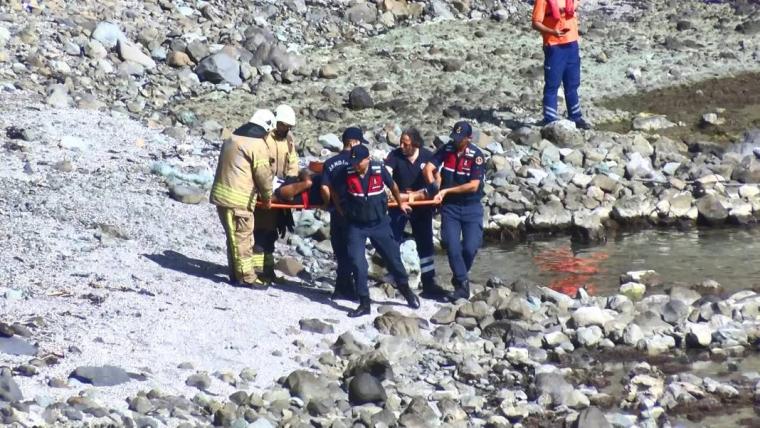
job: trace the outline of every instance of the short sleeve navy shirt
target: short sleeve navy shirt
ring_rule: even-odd
[[[426,184],[423,173],[424,166],[431,160],[433,153],[429,150],[421,147],[414,163],[409,161],[400,148],[398,148],[389,153],[384,163],[392,169],[392,177],[398,186],[400,191],[404,192],[420,190],[425,188]]]
[[[478,147],[471,143],[460,153],[452,141],[440,147],[434,154],[429,162],[440,168],[441,180],[441,189],[454,187],[468,183],[473,180],[479,180],[479,186],[475,193],[447,195],[444,203],[457,203],[462,204],[479,203],[484,194],[483,187],[483,182],[485,171],[485,158],[482,152]]]

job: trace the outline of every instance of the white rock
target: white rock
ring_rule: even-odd
[[[644,349],[649,355],[658,355],[666,352],[671,349],[675,347],[675,341],[673,337],[665,335],[655,334],[652,336],[646,337],[642,340]]]
[[[72,136],[65,136],[61,138],[60,145],[63,148],[71,150],[82,151],[86,150],[89,146],[88,142],[78,137]]]
[[[100,42],[105,47],[108,49],[114,48],[120,40],[127,40],[120,28],[115,24],[108,22],[100,22],[92,34],[92,38]]]
[[[576,334],[576,338],[579,344],[586,347],[593,347],[599,343],[603,339],[604,335],[600,327],[595,325],[588,327],[582,327],[577,329]]]
[[[636,346],[639,342],[644,336],[642,329],[635,323],[630,323],[625,329],[623,333],[623,343],[630,346]]]
[[[688,323],[686,327],[687,331],[686,340],[687,345],[694,347],[706,347],[710,345],[712,338],[712,330],[708,324],[704,323]]]
[[[754,197],[758,195],[760,195],[760,188],[757,187],[759,186],[753,185],[742,185],[739,189],[739,195],[743,198],[749,199]]]
[[[92,59],[104,59],[109,54],[103,44],[96,40],[90,40],[85,47],[85,55]]]
[[[589,175],[583,174],[575,174],[572,179],[572,183],[582,189],[585,189],[591,181],[593,177]]]
[[[545,334],[543,337],[543,343],[550,347],[554,347],[570,340],[563,332],[559,331],[555,331]]]
[[[492,219],[497,225],[503,228],[517,228],[524,223],[525,218],[513,213],[509,213],[505,214],[498,214],[493,216]]]
[[[121,39],[118,43],[119,54],[122,60],[129,61],[139,64],[149,69],[152,69],[156,67],[155,61],[146,54],[142,52],[139,47]]]
[[[667,119],[666,116],[660,115],[640,115],[635,117],[632,124],[633,130],[648,131],[655,131],[669,128],[675,126],[675,124]]]
[[[529,354],[528,348],[514,347],[509,347],[506,353],[506,357],[509,362],[513,364],[532,364]]]
[[[576,326],[581,327],[592,325],[603,327],[605,323],[612,320],[613,316],[604,310],[594,306],[585,306],[577,309],[572,315],[573,320]]]
[[[5,47],[6,43],[7,44],[11,37],[11,33],[8,29],[4,27],[0,27],[0,48]]]
[[[322,146],[327,148],[335,152],[342,150],[343,144],[340,138],[336,135],[332,133],[328,133],[318,137],[318,141]]]

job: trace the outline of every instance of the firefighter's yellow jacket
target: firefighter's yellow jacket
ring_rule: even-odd
[[[269,160],[273,175],[279,178],[292,177],[298,176],[299,171],[298,158],[292,134],[288,134],[286,139],[279,140],[274,137],[274,132],[270,132],[266,137],[266,149],[268,150]]]
[[[263,199],[270,199],[272,194],[272,171],[264,139],[266,135],[263,129],[256,125],[246,124],[234,132],[232,136],[223,143],[210,196],[210,203],[222,207],[252,211],[255,207],[258,192]]]

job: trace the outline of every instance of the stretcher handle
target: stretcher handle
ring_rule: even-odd
[[[290,204],[278,202],[272,202],[271,209],[313,209],[318,208],[310,205],[308,206],[301,204]],[[432,200],[416,200],[408,204],[412,207],[431,206],[439,205],[436,201]],[[397,208],[398,204],[395,202],[389,202],[388,205],[389,208]],[[261,201],[257,201],[257,207],[261,206]]]

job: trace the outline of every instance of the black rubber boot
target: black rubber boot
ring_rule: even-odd
[[[448,299],[450,303],[453,303],[460,299],[469,300],[470,294],[469,281],[465,280],[460,283],[454,280],[454,285],[455,289],[453,293],[449,294]]]
[[[348,316],[352,318],[360,317],[362,316],[371,314],[371,308],[370,299],[367,295],[366,297],[359,297],[360,302],[359,306],[355,309],[349,312]]]
[[[439,286],[435,280],[433,279],[429,281],[423,281],[422,286],[422,291],[419,296],[430,300],[439,301],[445,301],[448,294],[448,292]]]
[[[397,287],[406,300],[409,307],[413,309],[416,309],[420,307],[420,303],[418,298],[415,294],[411,289],[407,283],[401,284]]]

